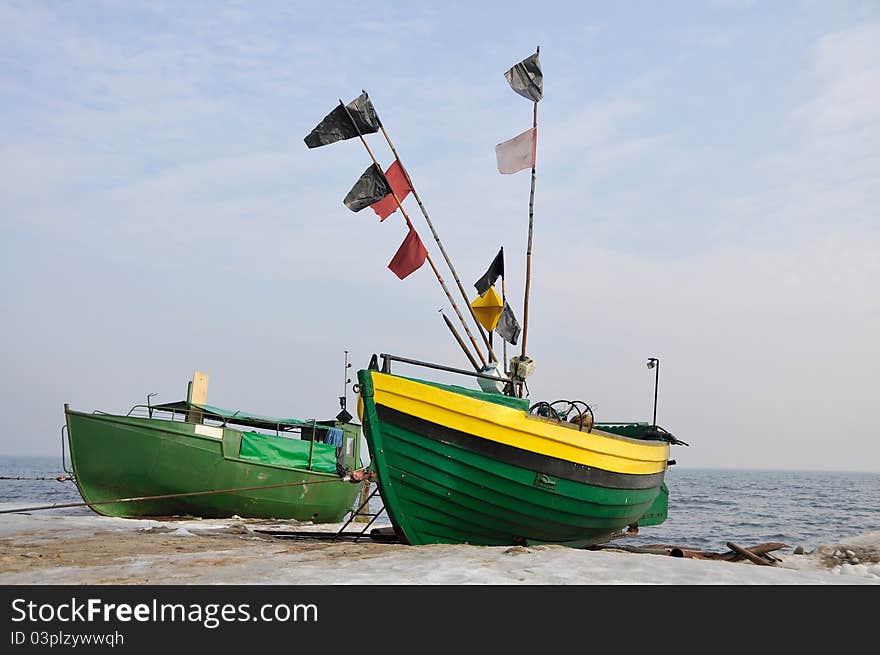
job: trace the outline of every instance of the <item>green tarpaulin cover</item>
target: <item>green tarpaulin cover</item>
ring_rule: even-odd
[[[254,432],[243,432],[242,439],[240,457],[268,464],[289,467],[307,469],[312,441],[275,436]],[[312,470],[327,473],[336,473],[336,446],[315,442],[312,458]]]
[[[151,406],[152,410],[167,411],[179,413],[188,413],[194,408],[201,410],[205,417],[230,424],[281,431],[292,431],[313,426],[318,422],[312,419],[304,420],[289,418],[280,418],[256,414],[240,410],[231,410],[203,404],[185,402],[184,400]],[[322,429],[319,425],[318,429]]]
[[[194,403],[190,403],[191,406],[198,408],[206,412],[211,418],[225,419],[243,424],[250,422],[257,424],[265,424],[270,427],[280,426],[281,427],[287,426],[310,427],[315,423],[310,420],[305,421],[291,418],[280,418],[264,416],[238,410],[234,411],[213,406]]]

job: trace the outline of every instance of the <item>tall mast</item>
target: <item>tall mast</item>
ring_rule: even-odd
[[[529,317],[529,299],[531,275],[531,260],[533,237],[534,201],[536,177],[536,163],[537,157],[536,154],[531,171],[531,183],[529,205],[529,219],[527,248],[523,318],[522,343],[521,356],[525,359],[527,350],[528,321]],[[536,150],[537,148],[537,129],[538,101],[534,101],[533,114],[533,127],[535,131]],[[540,53],[540,45],[535,52]]]
[[[403,163],[384,126],[380,124],[380,128],[395,158],[399,162],[415,198],[450,271],[467,306],[488,351],[491,360],[497,360],[490,341],[476,317],[457,273],[447,253],[420,197]]]
[[[430,253],[426,253],[426,258],[447,298],[463,326],[478,356],[483,367],[487,367],[487,362],[451,294],[433,260]],[[371,158],[376,169],[381,175],[384,175],[381,167],[372,152],[360,131],[350,112],[343,101],[339,99],[340,106],[342,106],[358,133],[360,140]],[[402,205],[400,199],[392,189],[391,194],[394,198],[409,229],[415,231],[414,227],[406,211]],[[480,367],[475,367],[478,372]]]

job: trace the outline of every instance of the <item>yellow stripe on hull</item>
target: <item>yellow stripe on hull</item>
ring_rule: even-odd
[[[669,453],[669,445],[662,442],[647,442],[601,432],[586,433],[571,429],[515,409],[469,397],[429,385],[391,375],[374,372],[372,376],[376,403],[427,421],[485,439],[532,452],[613,472],[629,474],[652,474],[666,470]]]

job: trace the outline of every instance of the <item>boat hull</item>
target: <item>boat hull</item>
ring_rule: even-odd
[[[66,417],[72,465],[77,486],[82,497],[99,514],[120,517],[139,517],[184,515],[212,518],[228,517],[290,519],[320,523],[343,521],[361,488],[332,474],[260,463],[240,458],[241,432],[227,428],[199,426],[190,423],[95,413],[84,413],[68,410]],[[105,500],[284,485],[271,488],[118,503],[101,503]]]
[[[665,519],[667,491],[663,482],[668,456],[668,444],[579,431],[527,414],[521,401],[431,384],[369,370],[359,371],[361,420],[385,506],[398,533],[408,544],[463,543],[486,545],[536,544],[544,543],[583,546],[602,541],[645,518],[649,524]]]

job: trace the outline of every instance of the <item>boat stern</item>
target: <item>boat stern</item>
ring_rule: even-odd
[[[661,484],[660,491],[651,505],[638,521],[638,526],[642,527],[658,525],[664,522],[668,516],[668,507],[669,491],[665,482]]]

